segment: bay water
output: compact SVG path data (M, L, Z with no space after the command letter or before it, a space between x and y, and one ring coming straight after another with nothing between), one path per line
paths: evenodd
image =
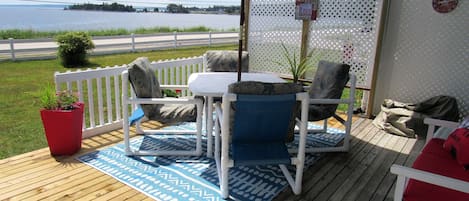
M239 27L239 16L235 15L195 14L148 13L138 13L91 11L65 10L60 6L5 6L0 5L0 30L13 29L28 29L36 31L80 30L98 30L123 28L129 30L139 28L163 27L186 28L200 26L204 26L212 29L221 30L226 30Z

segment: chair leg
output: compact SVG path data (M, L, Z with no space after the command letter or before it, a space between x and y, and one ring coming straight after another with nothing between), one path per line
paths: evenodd
M229 189L228 182L229 177L228 172L229 174L229 168L226 166L228 166L227 161L223 160L223 156L222 158L221 167L221 183L220 185L222 198L227 199L229 196Z

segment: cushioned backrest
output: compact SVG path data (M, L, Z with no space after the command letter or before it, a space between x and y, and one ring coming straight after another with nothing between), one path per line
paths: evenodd
M287 94L298 93L303 91L303 87L300 85L292 83L268 83L253 81L243 81L235 83L228 85L228 92L230 93L250 95L274 95Z
M237 72L238 60L238 51L208 51L204 54L207 60L207 66L206 71L209 72ZM242 56L242 67L241 65L242 72L248 72L249 59L248 54L247 52L243 51Z
M137 97L142 98L159 98L163 97L161 92L159 83L156 78L155 73L150 67L150 61L145 57L139 57L131 63L130 62L128 70L129 74L129 80L135 92ZM157 113L158 113L158 109L161 105L142 105L142 108L146 116L152 116Z
M292 83L267 83L251 81L245 81L241 82L235 83L228 86L228 92L233 93L240 95L274 95L295 94L303 91L303 87L300 85ZM287 141L293 141L295 123L294 119L297 111L299 107L295 103L293 110L289 119L287 133L284 133L283 138ZM235 107L233 104L231 113L232 115L232 126L234 120L236 117L235 111ZM271 114L264 113L265 116L272 118ZM248 123L253 124L252 121L243 121ZM285 106L280 106L276 108L284 107ZM271 110L275 110L276 107L272 107L274 108ZM273 124L271 121L269 125Z
M308 93L311 99L337 99L341 98L343 90L347 83L349 79L349 74L350 66L346 64L343 64L326 61L320 61L318 65L318 70L317 70ZM309 114L310 118L309 119L313 121L320 120L332 116L337 108L337 105L332 105L311 105Z

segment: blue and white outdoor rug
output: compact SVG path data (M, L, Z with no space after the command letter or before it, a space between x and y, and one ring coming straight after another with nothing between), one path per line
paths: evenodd
M178 156L159 157L153 156L133 156L129 157L125 155L123 142L108 148L79 156L78 160L95 168L138 190L154 199L163 201L170 200L221 200L215 161L211 158L207 158L205 153L200 157ZM250 167L237 167L230 169L230 177L229 181L230 191L230 199L246 201L263 200L271 200L289 186L278 166L254 166ZM153 135L136 137L131 140L131 146L137 149L150 149L158 147L187 147L191 149L195 147L195 137L190 135ZM308 135L307 146L334 146L343 139L344 132L336 129L328 129L328 134L320 134ZM306 154L306 168L319 159L320 154ZM195 127L195 124L185 123L175 127ZM318 127L310 123L309 128ZM206 150L205 143L202 148Z

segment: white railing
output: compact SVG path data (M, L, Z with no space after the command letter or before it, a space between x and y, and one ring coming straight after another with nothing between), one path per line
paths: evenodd
M84 71L78 70L73 72L69 71L62 73L56 72L54 76L57 91L66 90L70 90L78 92L79 100L85 103L85 110L83 130L83 137L85 138L106 132L121 128L123 119L122 114L121 94L122 90L121 81L121 73L128 67L128 65L117 66L93 69L89 69ZM157 76L160 84L171 85L185 85L190 74L203 71L203 56L189 58L184 58L172 60L159 61L151 63L156 71ZM189 95L189 91L183 91L181 95Z
M172 33L150 34L132 34L124 36L115 36L93 37L93 41L96 46L90 54L97 55L143 51L147 51L163 49L176 48L186 46L194 46L218 44L235 44L238 40L238 32L202 32L184 33L174 32ZM57 48L57 44L54 39L15 39L11 38L7 40L0 40L0 61L5 60L11 60L42 59L56 58Z

